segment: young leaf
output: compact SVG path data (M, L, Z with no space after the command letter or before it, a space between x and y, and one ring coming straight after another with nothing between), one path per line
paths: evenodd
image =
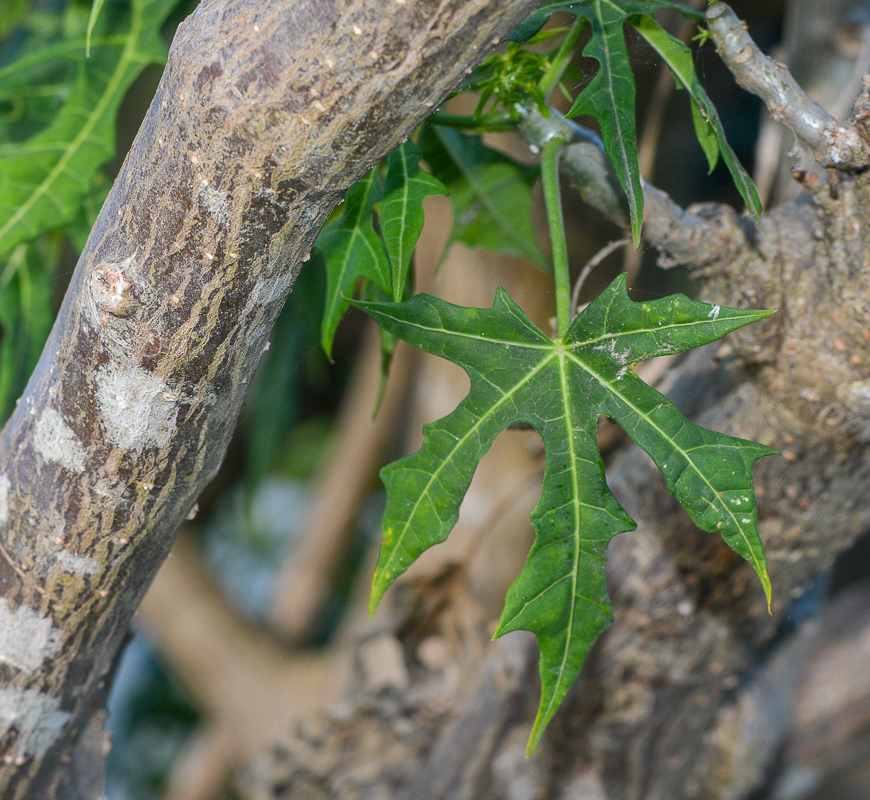
M624 37L623 24L626 18L626 11L607 0L589 0L580 11L591 23L592 37L582 53L599 61L600 69L583 90L566 116L570 117L585 115L596 117L600 124L605 151L612 163L627 197L633 238L635 247L639 244L643 213L643 195L638 162L635 105L635 84Z
M714 107L700 83L695 72L691 52L684 43L667 32L651 17L643 16L631 22L633 26L661 56L680 85L686 89L691 100L696 133L708 159L711 171L720 152L747 207L754 219L758 222L762 211L761 203L751 178L742 166L728 143L720 120Z
M360 277L368 278L383 287L389 287L391 280L390 267L385 249L373 226L373 205L381 200L382 189L377 166L364 178L346 192L343 215L324 228L317 239L316 246L321 252L327 264L327 284L326 299L322 321L321 343L327 355L331 355L335 332L348 306L347 295Z
M460 504L480 459L500 432L515 422L530 422L543 438L547 459L542 498L531 518L538 534L525 566L509 592L497 636L520 628L535 633L541 652L542 700L528 748L532 751L575 678L592 643L607 626L612 616L604 581L607 546L611 536L635 526L607 487L595 432L599 413L612 417L649 454L662 471L669 488L701 529L719 532L727 544L753 565L770 600L770 583L756 523L756 504L750 475L755 460L776 450L701 428L683 417L673 404L639 379L632 366L644 358L678 352L713 341L772 312L719 308L678 295L646 303L630 302L622 275L573 321L564 339L554 341L536 328L502 289L489 309L467 309L422 294L405 303L359 303L383 327L414 345L461 365L469 375L472 390L452 414L424 428L424 442L419 452L386 467L381 474L387 489L383 542L369 605L373 609L389 585L427 548L444 540L457 520Z
M425 197L436 194L446 194L447 190L439 180L421 169L419 165L420 152L410 139L388 156L384 196L379 217L380 228L391 262L391 294L394 301L401 301L406 282L412 253L423 227L424 217L422 202Z
M101 165L113 155L115 143L115 114L127 88L146 65L165 60L166 49L159 35L160 26L177 0L133 0L126 29L119 37L95 40L90 60L84 58L85 42L81 41L76 80L65 103L46 128L23 142L4 146L0 166L0 258L7 256L16 244L73 219L82 197L90 192L94 175Z
M425 128L420 138L423 155L435 176L447 187L454 212L453 238L472 247L482 247L499 252L527 257L540 265L546 265L547 261L536 241L530 215L532 201L531 190L538 176L538 168L519 164L503 154L487 148L478 136L467 136L454 129L436 126Z

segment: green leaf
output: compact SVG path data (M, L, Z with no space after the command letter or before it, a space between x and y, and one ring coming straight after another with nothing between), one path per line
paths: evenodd
M90 57L91 38L97 19L104 4L105 0L93 0L87 28L86 39L86 56Z
M678 84L687 90L691 100L696 133L699 141L706 154L711 171L715 165L720 152L747 207L754 219L759 223L762 207L754 183L739 161L728 143L719 117L697 77L691 53L686 44L671 35L648 15L632 21L633 26L661 56L673 74Z
M583 90L566 116L570 117L586 115L596 118L600 124L605 151L612 163L627 198L634 245L638 247L643 216L643 193L640 178L637 149L635 94L635 84L624 37L623 25L627 15L624 9L606 0L589 0L579 12L589 19L592 29L592 37L583 52L584 56L595 58L599 63L600 69ZM627 7L637 3L625 3Z
M379 217L380 228L391 262L391 284L393 300L398 301L402 299L407 279L412 253L422 230L424 222L423 199L429 195L446 194L447 190L439 180L421 169L419 165L420 152L410 139L388 156L384 196Z
M326 262L327 270L326 299L322 321L321 342L327 356L331 355L335 332L349 304L348 294L360 278L368 278L382 287L390 287L391 279L390 265L383 243L374 230L373 221L373 206L380 201L383 190L378 173L378 167L374 167L367 176L347 191L344 203L344 213L321 231L316 243Z
M539 175L538 168L519 164L503 154L486 147L479 136L467 136L457 130L436 126L425 127L420 139L420 146L433 174L447 187L454 212L453 240L462 242L472 247L483 247L499 252L526 257L543 266L548 262L536 241L530 215L532 200L531 190Z
M54 319L52 304L52 286L50 275L61 255L60 237L54 235L51 242L42 242L42 247L35 244L20 244L5 264L0 280L0 421L4 422L13 411L16 399L20 397L41 353ZM50 268L45 264L50 261Z
M515 422L532 423L543 439L547 458L542 497L531 518L538 534L525 567L510 590L496 636L521 628L535 633L541 652L542 700L528 748L533 749L578 673L589 648L612 619L604 579L608 541L615 535L635 526L607 487L595 429L600 413L614 418L660 467L669 488L699 527L720 533L726 543L751 563L760 577L769 603L770 583L756 523L757 509L750 475L755 460L776 450L701 428L683 417L673 404L638 378L632 366L644 358L674 353L707 343L772 312L719 308L678 295L646 303L632 303L627 296L623 274L575 319L563 340L552 340L535 327L502 289L490 309L467 309L422 294L405 303L359 303L385 329L414 345L463 366L471 381L470 393L450 415L424 427L424 442L418 453L386 467L381 474L387 489L383 542L369 604L373 610L386 589L427 548L444 540L457 520L460 504L480 459L500 432Z
M526 42L540 30L553 14L558 11L576 14L580 14L587 11L593 0L576 0L570 3L563 0L546 0L537 9L506 38L510 41L519 42ZM613 5L629 13L652 13L656 10L664 8L674 8L681 12L684 16L701 20L705 19L703 13L675 0L616 0Z
M160 25L176 4L176 0L134 0L123 27L113 32L123 36L106 37L104 28L115 19L113 15L101 15L90 59L85 58L85 43L83 37L77 60L75 81L63 105L44 129L24 141L4 145L0 159L0 258L9 254L16 244L35 237L47 230L67 223L75 217L82 198L90 192L94 176L101 165L114 155L116 112L127 88L147 64L165 61L166 48L159 35Z

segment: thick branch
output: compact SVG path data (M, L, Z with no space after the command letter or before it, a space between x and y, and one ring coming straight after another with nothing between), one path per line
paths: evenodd
M0 560L0 744L6 760L0 774L0 795L7 799L55 797L58 768L91 713L91 701L106 676L135 609L184 518L221 461L239 409L277 313L321 225L345 190L410 133L459 81L534 5L533 0L443 0L427 3L398 3L385 15L381 1L276 0L206 0L178 32L160 88L83 253L50 340L16 412L0 439L0 541L14 566Z
M698 268L732 257L743 244L744 238L735 215L718 206L713 219L684 210L671 199L668 194L643 180L644 204L644 239L662 252L661 264L666 267L689 263ZM529 146L539 150L555 136L564 136L567 145L560 163L562 172L587 203L625 230L629 228L626 201L612 165L605 154L602 142L594 133L551 110L549 119L536 111L530 112L518 129Z
M829 114L807 95L795 80L786 66L766 56L750 37L744 25L726 3L718 2L707 10L708 26L719 55L742 87L761 98L767 106L772 118L788 125L799 139L814 149L815 158L822 164L840 169L860 169L870 164L870 143L863 125L855 120L844 122Z

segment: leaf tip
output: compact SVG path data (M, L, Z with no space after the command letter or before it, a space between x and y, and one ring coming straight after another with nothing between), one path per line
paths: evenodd
M768 614L772 615L772 586L768 571L764 566L759 574L765 594L767 605Z

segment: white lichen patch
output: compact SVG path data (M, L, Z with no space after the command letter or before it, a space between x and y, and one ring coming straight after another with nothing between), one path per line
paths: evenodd
M37 453L45 460L58 463L68 470L79 474L84 470L85 462L85 450L78 438L55 409L47 408L41 414L36 424L33 439L33 443Z
M51 620L25 605L20 605L14 613L6 598L0 597L0 661L28 673L32 673L41 667L43 661L56 655L62 645L62 631L54 627Z
M75 554L65 548L55 554L55 559L64 571L71 574L92 575L99 571L99 563L92 557L85 555Z
M231 206L229 196L227 192L216 188L205 182L201 182L199 190L199 199L202 206L214 219L218 225L225 228L228 227L231 221Z
M5 473L0 476L0 525L4 525L7 523L9 515L9 491L11 487L11 483L9 478Z
M131 450L140 450L146 447L161 447L167 443L176 426L177 406L175 395L161 378L144 370L137 365L122 365L114 364L100 369L96 376L96 395L103 424L109 438L116 446Z
M250 297L249 305L262 306L270 304L275 301L285 297L293 281L294 277L292 273L284 273L275 277L258 281L253 290Z
M57 739L70 716L69 712L60 711L60 701L56 698L33 689L0 688L0 736L14 726L18 732L14 755L18 757L40 759Z

